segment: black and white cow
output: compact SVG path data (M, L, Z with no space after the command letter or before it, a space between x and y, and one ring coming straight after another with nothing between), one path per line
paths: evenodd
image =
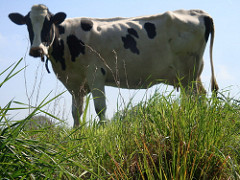
M58 78L65 86L72 95L72 109L75 127L79 125L79 119L82 113L83 103L84 96L90 92L92 93L94 99L95 109L101 120L103 120L106 109L104 87L105 85L131 89L146 88L157 83L163 82L170 85L177 87L181 84L183 88L193 87L195 93L205 93L200 77L203 67L203 54L210 34L211 34L210 51L210 57L212 76L212 90L218 91L218 86L215 79L212 56L212 51L214 36L214 27L212 18L206 13L200 10L180 10L156 15L130 18L114 18L108 19L86 18L74 18L66 19L66 14L62 12L55 14L50 13L47 7L43 5L34 5L29 13L25 16L18 13L13 13L9 14L9 18L15 23L19 25L27 24L31 44L30 55L34 57L40 57L44 62L44 57L49 58L52 64L53 69Z

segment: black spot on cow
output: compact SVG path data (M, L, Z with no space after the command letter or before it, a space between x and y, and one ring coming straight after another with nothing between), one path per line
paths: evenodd
M104 76L106 73L107 72L103 69L105 68L101 68L101 71Z
M47 15L44 20L43 26L41 32L41 39L42 43L46 46L49 46L53 40L54 36L54 32L55 34L54 29L52 23L51 23L49 15Z
M90 31L91 30L93 26L93 22L91 20L85 19L81 19L81 28L85 31Z
M100 31L102 30L101 27L98 26L97 29L97 31L101 32Z
M128 28L128 33L131 35L136 36L134 37L139 38L138 34L136 30L132 28Z
M154 24L149 22L148 22L144 24L144 27L146 31L149 38L152 39L156 36L156 28Z
M30 19L30 13L28 13L28 15L24 18L26 19L26 23L28 30L30 41L30 42L32 46L34 35L34 33L32 23Z
M137 44L134 38L129 34L127 34L126 37L122 37L122 40L124 44L124 48L126 49L130 49L132 53L139 54L140 54L138 47L137 49Z
M61 25L56 26L58 27L59 33L60 34L64 34L65 32L65 28Z
M64 56L64 41L62 40L59 41L55 40L53 44L53 50L51 54L53 58L54 58L56 62L60 62L61 64L62 70L66 70L66 66Z
M67 42L71 56L71 60L74 62L76 57L78 57L81 53L84 54L85 54L85 44L75 36L73 35L71 35L67 37Z
M213 21L211 17L206 16L205 18L204 16L204 22L206 31L205 29L205 40L207 43L209 36L209 34L213 32L214 32L214 26Z

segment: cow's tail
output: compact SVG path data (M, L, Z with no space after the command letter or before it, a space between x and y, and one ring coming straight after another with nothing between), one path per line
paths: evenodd
M204 20L205 20L206 33L205 36L206 41L208 40L209 34L211 34L210 43L210 56L211 72L212 73L211 76L212 76L211 79L211 90L217 92L219 88L216 80L214 71L213 62L213 54L212 56L213 48L214 38L215 32L213 20L210 16L206 16Z

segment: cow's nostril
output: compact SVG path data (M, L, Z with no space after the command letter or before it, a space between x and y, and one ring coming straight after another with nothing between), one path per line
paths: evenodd
M31 48L30 51L29 55L35 57L41 57L43 53L43 50L40 48Z

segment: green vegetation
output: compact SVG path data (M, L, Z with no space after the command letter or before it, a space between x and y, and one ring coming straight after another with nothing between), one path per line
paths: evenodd
M98 126L93 120L86 124L86 110L80 128L74 129L53 125L47 123L40 128L30 128L28 122L41 112L53 118L57 118L41 109L55 99L46 100L48 96L36 107L32 107L32 113L23 120L13 121L9 119L13 105L25 105L18 102L11 101L4 107L0 107L0 177L7 179L146 179L233 179L240 179L240 110L239 101L225 97L219 93L219 97L201 98L186 97L174 98L170 95L164 96L156 92L147 102L141 102L133 108L130 103L125 110L117 112L112 121L103 126ZM19 62L0 74L1 76L10 71L1 86L20 71L15 72Z

